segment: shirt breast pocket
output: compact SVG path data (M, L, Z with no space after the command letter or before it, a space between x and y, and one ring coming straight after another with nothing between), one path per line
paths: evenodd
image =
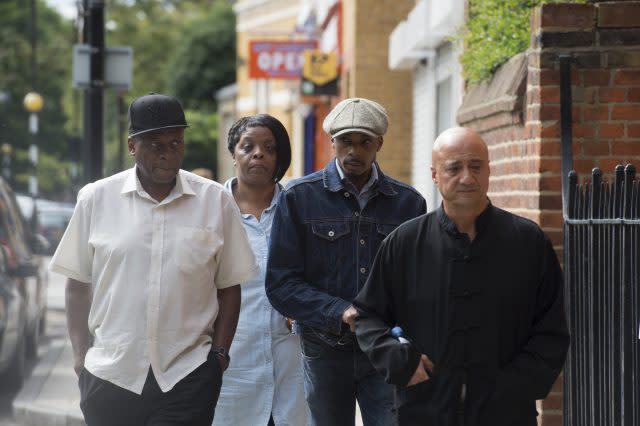
M178 227L176 230L176 242L174 252L175 263L182 272L190 274L196 274L205 273L207 270L206 266L214 256L218 250L221 244L220 239L216 237L216 233L207 229L190 227Z

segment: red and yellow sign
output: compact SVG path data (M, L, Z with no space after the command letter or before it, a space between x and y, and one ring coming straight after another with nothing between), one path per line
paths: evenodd
M311 41L307 40L303 41L280 41L254 40L249 42L249 78L260 79L299 79L301 74L304 62L304 52L311 49L312 50L317 48L317 41Z
M320 50L309 50L304 53L305 58L302 73L302 77L318 86L324 85L338 77L338 64L336 52L324 52Z

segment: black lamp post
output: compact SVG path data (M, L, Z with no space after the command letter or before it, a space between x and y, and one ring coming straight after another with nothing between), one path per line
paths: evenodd
M38 193L37 168L38 160L38 147L37 143L38 123L38 112L40 112L44 104L42 96L36 92L29 92L25 97L23 103L26 109L30 113L29 120L29 130L31 141L29 149L29 157L31 164L31 175L29 181L29 192L33 197L37 197Z

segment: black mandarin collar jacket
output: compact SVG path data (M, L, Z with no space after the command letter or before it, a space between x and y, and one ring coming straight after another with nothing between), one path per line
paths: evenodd
M441 426L456 425L462 384L466 385L465 411L467 419L464 425L523 426L536 425L535 400L546 396L563 366L569 342L563 304L563 286L562 273L550 240L535 223L490 205L476 220L477 237L472 241L459 232L442 208L404 223L383 242L377 255L367 283L354 302L359 311L356 332L360 346L387 381L396 385L400 424L413 424ZM420 352L425 354L435 363L435 372L430 380L409 388L405 387L417 366ZM398 324L412 342L411 346L402 345L389 334L389 329Z

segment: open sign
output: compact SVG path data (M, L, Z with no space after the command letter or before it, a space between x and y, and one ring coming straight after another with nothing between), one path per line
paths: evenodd
M305 50L316 49L318 41L260 41L254 40L249 42L249 78L262 79L299 79L301 74L304 63L304 54Z

